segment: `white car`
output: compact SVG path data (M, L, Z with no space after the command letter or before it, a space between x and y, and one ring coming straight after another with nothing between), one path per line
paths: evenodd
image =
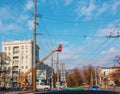
M42 90L46 91L50 90L50 86L49 85L45 85L45 83L43 82L37 82L36 85L37 90Z

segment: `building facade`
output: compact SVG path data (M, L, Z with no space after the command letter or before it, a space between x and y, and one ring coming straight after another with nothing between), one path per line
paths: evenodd
M120 67L103 67L98 69L99 77L99 82L100 82L102 86L106 86L107 85L108 86L112 84L117 80L120 82Z
M9 78L7 78L12 86L13 87L14 87L18 86L17 81L21 75L27 71L32 67L33 61L33 45L34 45L32 40L29 40L25 41L16 41L6 42L2 42L2 52L5 52L7 55L8 56L10 57L10 61L8 65L5 66L5 68L10 70ZM36 46L36 60L39 61L39 48L40 47ZM31 74L27 76L27 79L31 82L32 82L32 78L31 75L33 74Z
M46 84L50 84L49 81L49 80L52 75L54 71L55 70L51 67L43 63L41 65L37 67L37 80L45 82Z

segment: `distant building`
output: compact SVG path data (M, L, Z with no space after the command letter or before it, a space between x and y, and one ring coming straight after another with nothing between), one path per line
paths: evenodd
M120 82L120 67L103 67L98 69L99 77L99 81L101 84L102 85L110 85L112 81L113 83L116 79L117 80Z
M99 68L99 75L105 76L109 76L109 74L113 73L117 73L118 72L119 74L120 70L119 72L120 68L120 67L103 67Z
M13 87L16 86L18 86L17 81L19 79L20 75L21 75L27 71L32 67L33 59L33 42L32 40L29 40L25 41L16 41L6 42L2 42L2 52L8 53L7 54L7 56L9 56L11 60L10 62L11 63L5 66L6 69L9 69L10 73L9 74L9 78L5 78L8 79L9 79L10 83L12 83ZM36 59L38 62L39 58L39 48L40 47L36 46ZM26 78L31 82L33 81L31 81L32 79L31 74Z
M54 71L55 70L51 67L43 63L41 65L37 67L37 80L40 80L45 82L46 83L50 83L48 82L50 78L50 77Z

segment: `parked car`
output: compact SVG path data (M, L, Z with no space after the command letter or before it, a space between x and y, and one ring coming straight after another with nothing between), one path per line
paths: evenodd
M89 85L88 90L100 90L99 86L93 85L91 86L90 87Z
M37 90L44 90L45 91L50 90L50 85L45 85L45 83L43 82L37 82L36 84Z

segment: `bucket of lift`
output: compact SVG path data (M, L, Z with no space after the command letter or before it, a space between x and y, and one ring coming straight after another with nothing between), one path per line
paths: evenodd
M63 51L62 50L62 44L59 44L57 50L59 52Z

